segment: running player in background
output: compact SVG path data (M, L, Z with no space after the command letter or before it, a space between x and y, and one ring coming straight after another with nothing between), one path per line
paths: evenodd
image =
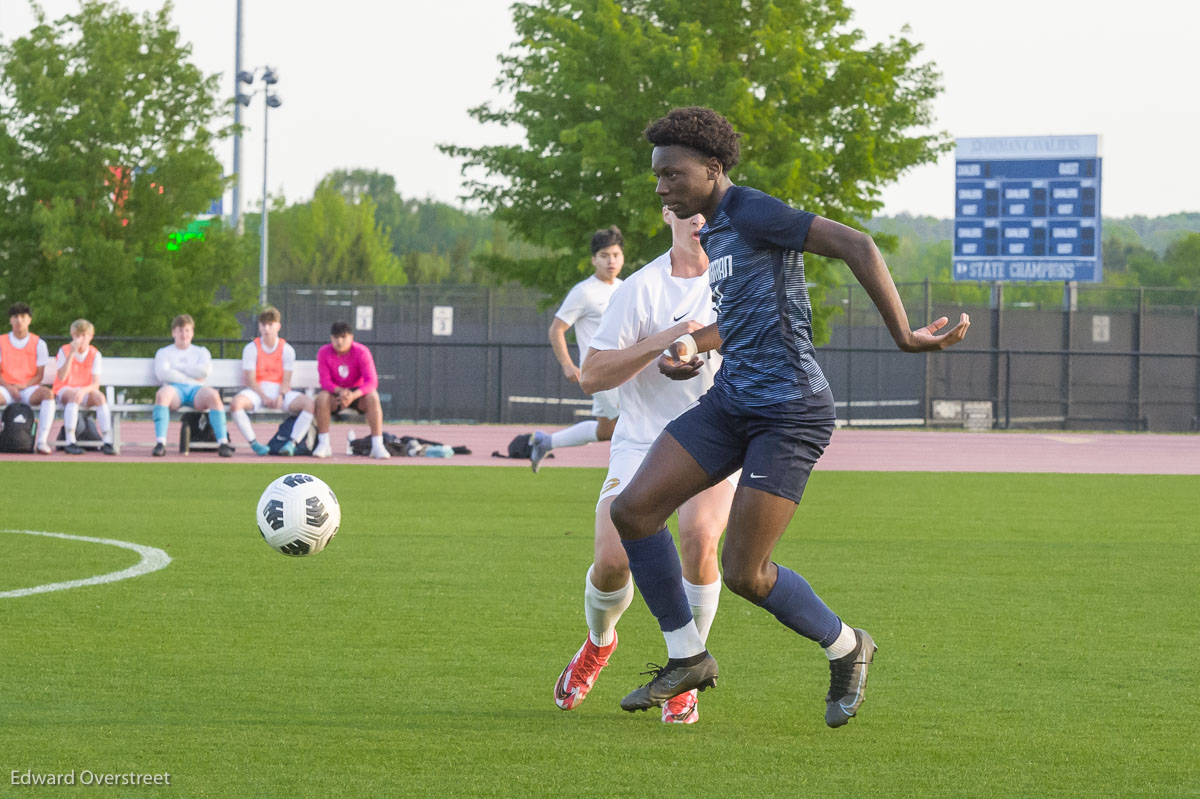
M52 390L57 402L63 405L63 420L66 445L64 451L69 454L82 454L85 450L77 444L76 430L80 408L94 407L96 414L96 426L102 437L101 452L106 455L116 455L112 444L111 415L104 393L100 390L99 382L102 371L102 356L98 349L91 345L95 327L89 320L78 319L70 327L71 342L62 346L56 355L56 372Z
M15 402L24 402L32 407L40 404L40 410L34 450L40 454L51 454L53 450L48 443L48 436L56 408L51 389L43 385L45 367L50 360L46 343L29 330L32 317L31 307L21 301L10 306L9 313L11 331L0 339L0 406Z
M586 391L617 388L622 412L613 434L608 471L596 506L594 560L585 577L584 610L589 635L555 684L555 701L561 709L572 710L582 702L618 644L615 625L632 601L634 590L627 559L608 509L634 475L663 427L709 389L721 359L718 354L676 367L675 383L653 366L665 348L680 335L701 329L715 319L706 274L708 260L698 241L703 217L680 220L664 207L662 216L672 231L672 248L635 273L616 291L591 342L582 371L581 387ZM706 639L717 609L721 587L716 548L727 521L735 483L723 479L678 507L683 586L701 638ZM695 689L663 702L663 723L693 723L699 719Z
M152 452L152 456L164 456L170 412L188 404L198 412L207 411L209 422L218 444L218 452L221 457L231 457L234 449L228 442L226 414L223 401L217 389L203 385L212 370L211 355L207 348L192 344L195 323L190 315L182 314L174 318L171 331L175 342L158 350L155 355L154 366L156 378L164 383L157 393L153 410L156 444Z
M556 314L548 333L551 346L567 380L578 383L591 340L614 292L622 281L618 276L624 264L623 236L618 227L612 227L594 232L590 244L594 274L572 287ZM579 423L553 433L537 431L530 436L532 470L536 474L542 461L553 448L580 446L593 442L610 440L619 414L616 390L601 390L592 394L592 414L596 419ZM579 355L579 366L572 360L564 333L574 325Z
M648 683L630 693L620 705L630 711L657 706L684 691L714 686L719 671L694 620L681 580L680 563L666 521L675 508L742 467L722 555L724 582L732 591L769 611L785 626L823 647L831 669L824 722L831 727L844 726L860 707L876 647L869 633L844 625L798 573L772 562L772 552L796 511L812 467L830 440L835 421L834 402L827 382L815 360L803 258L804 251L843 260L874 302L899 349L910 353L942 349L962 340L970 324L966 314L945 333L946 317L913 331L882 256L869 235L792 207L757 190L733 185L726 174L739 160L738 136L725 118L708 108L677 108L645 129L662 204L684 219L701 213L708 221L701 238L710 259L708 277L717 306L718 323L675 340L664 366L693 361L697 354L720 348L725 359L712 388L696 405L670 423L652 447L636 477L610 508L636 583L664 634L669 658Z
M242 356L242 365L246 387L230 401L230 411L237 427L255 453L260 456L268 454L269 448L257 441L248 415L264 407L298 415L292 430L292 439L279 450L281 455L293 455L296 443L307 434L313 420L315 402L305 394L291 389L291 383L296 359L294 348L279 336L281 317L277 308L267 306L258 316L259 336L245 346Z

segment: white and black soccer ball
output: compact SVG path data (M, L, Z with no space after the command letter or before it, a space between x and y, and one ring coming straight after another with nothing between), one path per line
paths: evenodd
M286 555L301 556L314 554L324 549L337 533L340 525L340 506L336 497L328 485L317 477L301 473L292 473L278 478L265 489L258 502L256 515L258 528L265 541L273 548Z

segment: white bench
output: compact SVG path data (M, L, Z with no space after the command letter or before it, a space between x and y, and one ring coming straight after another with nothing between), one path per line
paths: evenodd
M120 425L123 414L139 412L151 413L154 403L125 402L124 392L118 392L117 388L157 388L163 384L154 374L154 358L103 357L101 380L112 414L113 448L119 453L121 444ZM205 385L221 391L244 388L245 384L241 359L212 359L212 372L205 381ZM290 385L294 389L311 394L320 386L316 360L296 360ZM46 384L52 384L55 371L52 363L47 365L43 379ZM264 409L260 412L284 416L287 412L283 410ZM187 406L182 406L179 411L192 410Z

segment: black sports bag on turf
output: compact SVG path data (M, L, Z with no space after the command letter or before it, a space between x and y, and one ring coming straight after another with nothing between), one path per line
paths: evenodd
M292 438L294 426L298 419L298 415L292 415L282 422L274 435L267 444L270 454L278 455L282 449ZM295 456L304 456L311 455L314 448L316 435L315 427L311 421L309 429L305 434L296 444L294 452Z
M0 416L0 452L32 452L34 448L36 423L32 406L22 402L14 402L4 406Z

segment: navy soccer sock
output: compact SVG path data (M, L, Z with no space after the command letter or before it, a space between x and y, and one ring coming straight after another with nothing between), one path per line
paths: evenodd
M627 554L633 578L647 605L658 621L662 631L668 632L682 628L694 619L683 587L681 566L674 541L668 529L664 528L657 533L639 540L621 540Z
M760 606L772 613L781 623L799 634L816 642L822 647L827 647L836 640L842 626L841 621L815 593L805 579L793 571L777 564L778 572L777 582Z

